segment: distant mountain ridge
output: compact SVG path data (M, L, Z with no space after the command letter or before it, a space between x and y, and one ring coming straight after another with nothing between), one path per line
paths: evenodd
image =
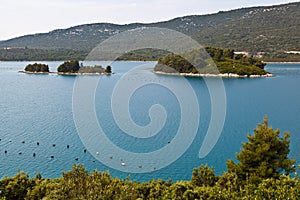
M0 47L23 48L21 47L50 49L79 49L86 48L89 50L93 48L93 43L98 43L114 35L124 31L141 27L156 27L172 29L192 36L204 30L215 27L219 24L232 19L231 15L240 16L244 13L239 10L233 10L235 11L219 12L223 15L216 14L202 15L194 15L176 18L168 21L162 22L145 24L143 23L136 23L121 25L109 23L99 23L79 25L65 29L59 29L46 33L40 33L13 38L0 43Z
M121 25L108 23L100 23L80 25L65 29L60 29L54 30L48 33L40 33L31 35L27 35L0 42L0 48L21 48L36 49L59 50L72 50L89 51L102 41L120 32L140 27L159 27L172 29L187 34L199 42L202 46L211 46L225 48L232 48L238 51L247 51L254 54L261 52L267 56L280 56L286 51L300 51L300 2L296 3L284 4L280 5L261 7L244 8L207 15L195 15L180 17L167 21L147 24L141 23L137 23Z

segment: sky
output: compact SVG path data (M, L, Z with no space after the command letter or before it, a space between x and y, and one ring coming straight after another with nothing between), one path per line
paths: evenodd
M215 13L219 11L225 11L245 7L273 5L294 2L298 2L293 0L0 0L0 40L5 40L20 36L29 34L49 32L55 29L68 28L72 26L89 23L106 22L120 24L124 24L137 22L148 23L168 20L177 17L189 15L198 15Z

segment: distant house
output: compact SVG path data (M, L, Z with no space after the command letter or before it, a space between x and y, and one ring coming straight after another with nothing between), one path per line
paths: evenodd
M247 56L249 56L249 52L243 51L239 52L234 52L234 54L241 54Z

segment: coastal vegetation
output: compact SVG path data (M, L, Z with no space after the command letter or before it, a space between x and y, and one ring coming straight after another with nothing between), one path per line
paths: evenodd
M0 60L3 61L55 61L74 60L84 60L87 55L88 55L88 51L81 50L61 49L40 49L24 47L25 48L16 48L0 49Z
M110 65L109 65L105 68L104 68L100 65L96 65L92 66L81 66L78 72L80 73L93 74L101 74L105 73L106 74L110 74L112 73L112 69Z
M58 73L76 73L78 72L80 68L79 61L75 60L71 60L73 61L67 61L60 65L57 69Z
M197 69L189 62L186 59L179 55L177 55L171 54L173 55L168 55L161 59L159 59L157 64L154 69L154 71L160 71L168 73L197 73Z
M81 73L105 73L105 69L101 66L97 65L93 66L81 66L78 72Z
M79 64L79 60L72 60L70 61L66 61L60 65L58 66L57 71L58 74L70 74L74 75L85 74L112 74L112 69L109 65L105 68L99 65L91 66L83 66L83 63ZM44 64L41 64L35 63L33 64L29 64L25 67L24 71L20 71L20 72L29 73L34 73L38 74L43 73L53 73L55 72L50 72L49 69L48 65Z
M181 55L183 56L172 54L168 55L163 58L159 59L157 64L154 69L154 71L170 73L182 73L203 74L207 73L216 74L236 74L241 76L260 75L266 75L268 72L264 70L266 64L257 58L255 58L252 56L246 56L242 54L235 54L233 49L225 49L209 47L205 47L205 52L202 50L194 50L190 52L186 52ZM212 67L211 60L216 64L217 68Z
M67 61L60 65L57 69L58 73L63 74L110 74L112 73L112 69L109 65L105 68L99 65L91 66L83 66L83 63L79 64L79 61L77 60L73 60L71 61Z
M112 73L112 69L110 65L108 65L105 70L106 73Z
M219 176L215 174L214 169L206 165L202 165L192 171L190 181L154 180L142 183L131 180L129 177L124 180L111 177L109 172L100 172L96 170L92 172L87 171L83 165L74 165L70 171L63 172L61 178L53 178L55 179L44 178L38 173L36 177L30 178L28 174L19 171L15 176L3 178L0 182L0 199L5 199L9 200L16 199L125 199L192 199L254 199L300 199L300 180L297 175L291 176L295 169L295 161L287 157L289 152L290 134L285 132L282 138L279 130L275 130L269 126L267 118L264 118L263 124L259 124L252 135L248 134L248 142L245 142L242 146L241 152L236 156L239 163L234 163L231 159L227 163L228 171Z
M238 179L245 182L246 181L257 184L263 180L269 178L274 178L278 179L282 173L287 175L295 171L295 160L288 158L290 141L290 133L286 132L280 138L280 129L275 130L271 127L268 126L268 120L265 116L263 124L259 124L254 130L254 134L252 135L248 134L247 138L249 141L243 144L241 152L236 154L236 157L239 162L237 165L233 160L228 160L227 164L228 172L234 172L237 176Z
M40 73L38 72L42 73L46 73L49 72L49 66L45 64L41 64L35 63L33 64L29 64L25 67L24 71L25 69L25 72L33 72L38 73L36 72Z
M89 51L85 50L70 50L56 49L58 50L52 49L51 50L45 49L40 49L18 48L14 48L10 49L0 49L0 60L3 61L53 61L76 60L83 60L88 56ZM152 49L146 48L148 49L141 49L128 52L116 59L119 61L156 61L159 59L164 57L170 53L170 52L163 50L156 49ZM273 51L275 52L266 52L262 55L261 60L268 62L300 62L300 54L295 54L283 52L279 52Z

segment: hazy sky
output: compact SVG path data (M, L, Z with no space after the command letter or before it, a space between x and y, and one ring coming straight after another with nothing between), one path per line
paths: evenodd
M281 4L281 3L298 2L293 0L0 0L0 40L3 40L27 34L46 32L60 28L65 28L86 23L107 22L122 24L136 22L153 22L172 19L176 17L194 14L198 15L212 13L229 10L237 8L255 6Z

